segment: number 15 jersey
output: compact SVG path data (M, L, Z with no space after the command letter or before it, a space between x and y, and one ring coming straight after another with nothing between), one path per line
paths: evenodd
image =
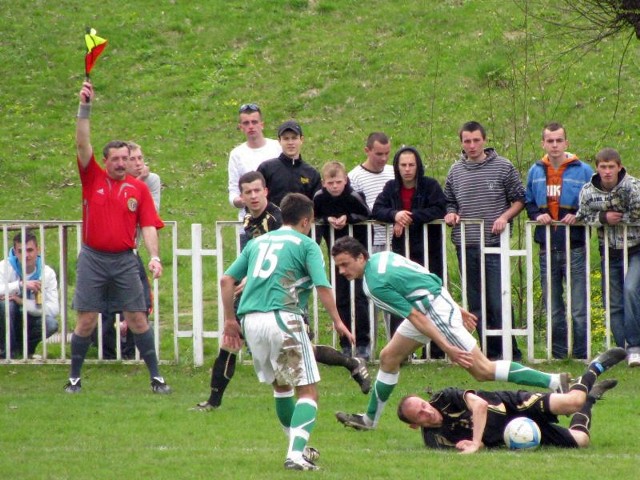
M324 260L320 247L309 237L300 233L288 226L284 226L279 229L261 236L249 242L238 257L224 273L239 280L247 276L247 281L236 313L240 316L252 312L264 312L280 310L303 314L308 302L308 297L313 287L331 287L326 275Z

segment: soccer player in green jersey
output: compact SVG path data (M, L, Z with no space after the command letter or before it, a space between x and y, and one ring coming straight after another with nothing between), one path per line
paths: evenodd
M238 350L242 345L241 332L251 351L255 370L260 381L273 386L277 415L290 440L284 467L293 470L318 470L313 461L318 451L307 446L308 438L315 424L318 396L316 386L320 378L311 343L306 332L303 316L311 289L315 286L318 296L331 318L337 334L346 336L353 345L355 339L339 317L332 290L326 275L323 257L319 246L308 236L314 220L313 202L304 195L293 193L287 195L280 204L283 224L280 229L269 232L249 242L240 255L227 270L220 281L225 321L222 342ZM235 283L246 277L246 282L237 312L241 320L241 327L235 319L234 302ZM299 400L294 401L294 389Z
M466 369L477 381L507 381L519 384L549 388L563 393L568 390L568 375L543 373L508 360L490 361L482 352L470 332L475 328L476 318L458 306L443 286L441 279L422 266L398 254L387 252L377 253L371 256L362 244L353 238L343 237L334 244L331 253L340 274L349 280L363 278L364 292L377 306L390 313L405 318L380 354L380 367L371 393L367 412L363 414L347 414L339 411L336 415L341 423L359 430L369 430L376 427L386 402L398 381L401 362L422 345L432 340L448 355L451 360Z

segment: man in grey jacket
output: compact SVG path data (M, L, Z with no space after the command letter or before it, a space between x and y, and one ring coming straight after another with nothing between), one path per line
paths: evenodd
M478 318L478 331L482 335L482 318L481 301L483 294L486 302L486 329L501 329L502 325L501 259L499 254L485 254L485 283L481 283L481 232L478 224L467 224L465 231L465 252L462 251L462 232L460 221L470 219L484 219L484 247L496 247L500 245L500 235L525 206L525 190L517 171L509 160L498 155L493 148L486 148L486 133L484 127L476 121L464 123L459 132L463 152L459 160L453 164L446 179L444 191L446 206L445 222L453 227L452 240L456 247L461 274L464 254L466 258L466 275L468 309ZM485 355L492 360L503 358L502 339L497 336L487 336ZM521 360L522 354L512 336L512 353L514 361Z
M627 349L629 367L640 367L640 227L627 224L640 223L640 181L626 173L619 154L614 148L604 148L596 156L596 172L589 183L585 184L580 194L580 204L576 219L597 227L601 259L603 298L606 308L607 284L609 288L609 307L611 331L618 346ZM627 252L627 270L625 276L624 265L624 251L626 246Z

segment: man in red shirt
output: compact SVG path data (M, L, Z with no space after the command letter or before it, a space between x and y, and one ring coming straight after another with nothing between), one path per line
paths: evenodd
M98 313L106 309L105 301L108 297L123 308L124 318L134 335L135 343L150 372L153 393L170 393L170 388L159 373L153 336L146 319L146 303L138 270L138 261L134 252L136 245L136 227L140 226L145 245L151 257L148 267L155 279L162 275L162 267L158 253L158 229L164 226L156 211L152 197L146 185L126 172L126 165L130 152L126 142L116 141L109 142L103 149L104 170L97 164L90 141L90 124L89 119L94 92L91 82L84 82L81 90L76 133L78 167L82 185L83 208L82 245L77 264L77 284L72 305L78 313L77 323L71 340L71 365L69 381L64 387L67 393L78 393L81 389L80 372L91 341L91 334L97 325Z

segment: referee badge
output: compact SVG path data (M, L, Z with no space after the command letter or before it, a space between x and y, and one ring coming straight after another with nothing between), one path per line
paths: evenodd
M137 210L138 204L137 199L133 197L131 197L127 200L127 204L128 208L131 212L135 212Z

